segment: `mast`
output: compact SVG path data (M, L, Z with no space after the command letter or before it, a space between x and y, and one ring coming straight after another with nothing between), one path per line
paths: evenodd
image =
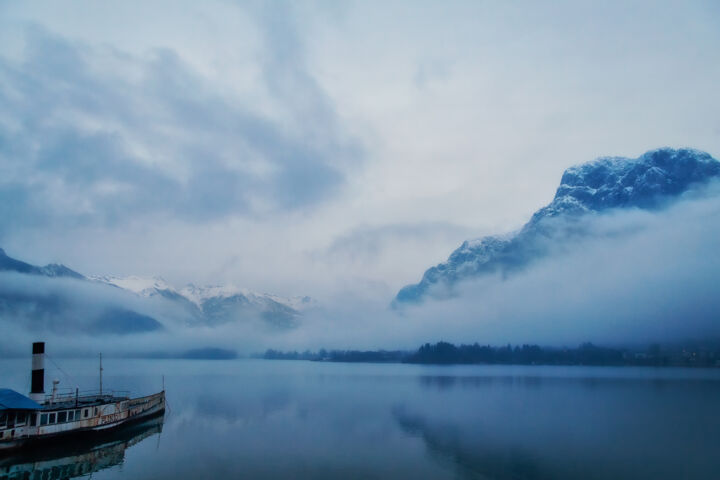
M103 389L102 376L103 369L102 364L102 353L100 353L99 356L99 382L100 392L100 396L102 396Z

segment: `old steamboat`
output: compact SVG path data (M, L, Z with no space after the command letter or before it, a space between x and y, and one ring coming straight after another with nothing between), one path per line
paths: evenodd
M131 398L127 392L103 392L101 379L99 391L61 393L57 392L57 382L53 382L53 391L46 395L44 388L44 376L45 346L43 342L35 342L33 346L31 388L29 397L9 389L0 389L0 452L8 451L44 442L63 441L72 437L91 435L118 429L124 426L164 414L165 408L165 394L164 389L158 393L138 398ZM102 376L102 365L99 374Z

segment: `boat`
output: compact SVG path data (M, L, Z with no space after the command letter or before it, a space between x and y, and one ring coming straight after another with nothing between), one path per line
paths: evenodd
M26 448L43 443L63 442L68 439L102 434L164 414L165 410L165 390L147 396L131 398L129 392L103 391L102 384L102 356L100 362L100 390L90 392L81 392L77 389L73 392L60 393L57 388L58 382L54 380L51 394L45 394L44 376L45 348L44 342L34 342L32 348L32 370L30 395L26 396L11 389L0 389L0 453Z
M71 478L91 476L96 472L122 464L125 460L125 453L127 449L150 437L161 434L163 425L163 416L156 416L120 429L109 430L100 440L89 435L70 442L60 442L40 448L15 450L0 457L0 480L57 479L67 480Z

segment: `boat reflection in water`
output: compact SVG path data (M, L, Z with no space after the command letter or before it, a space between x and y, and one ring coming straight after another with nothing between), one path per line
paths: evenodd
M18 452L12 455L0 455L0 480L52 480L67 479L87 475L123 463L126 449L162 431L163 415L149 420L129 426L104 434L79 441L67 442L63 445L46 446L39 450Z

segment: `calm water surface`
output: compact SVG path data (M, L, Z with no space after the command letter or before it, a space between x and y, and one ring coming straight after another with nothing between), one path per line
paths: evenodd
M54 478L70 477L92 469L94 479L334 478L621 479L720 479L720 370L558 367L462 366L450 367L405 365L349 364L251 360L219 361L143 360L105 360L105 386L130 390L138 396L160 390L164 375L169 407L162 426L151 425L90 452L75 452L64 460L86 470L71 471L56 459ZM72 379L48 365L48 386L54 376L65 386L96 387L96 364L91 360L55 360ZM30 360L0 360L2 386L27 392ZM40 468L22 464L15 469Z

